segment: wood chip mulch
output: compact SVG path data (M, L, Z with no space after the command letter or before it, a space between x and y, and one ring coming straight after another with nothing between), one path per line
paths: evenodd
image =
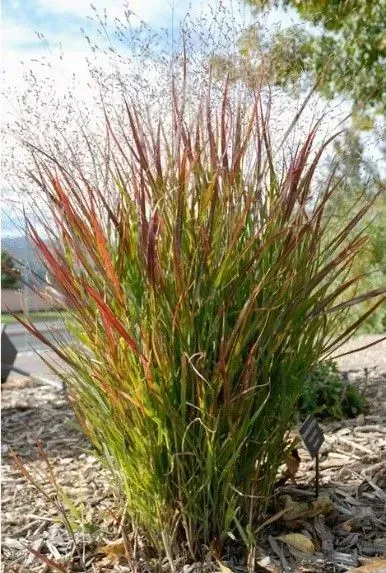
M58 570L101 573L110 571L133 572L123 552L115 551L113 541L121 548L122 526L117 503L108 487L109 477L89 448L87 441L79 432L62 391L56 387L27 379L16 379L2 385L2 572L40 573ZM295 483L288 484L277 490L272 522L263 530L259 552L256 556L256 571L344 572L358 569L358 573L386 572L386 348L383 342L373 353L367 352L367 362L357 358L338 362L346 377L360 388L368 399L369 411L353 419L324 424L325 442L321 448L320 471L320 496L325 506L315 512L314 491L315 463L303 448L299 450L301 461ZM61 518L60 505L55 487L47 481L47 462L40 457L35 444L36 439L42 443L59 488L63 488L72 505L72 534L68 533ZM225 555L222 566L181 562L175 565L176 572L191 573L198 570L245 571L231 555ZM307 553L279 538L295 532L312 541L314 552ZM14 465L12 451L18 453L44 493L39 493ZM142 563L141 570L167 571L171 568L166 560L161 566ZM97 548L107 544L114 549L102 556L97 553ZM295 513L292 518L283 509L289 502ZM296 520L296 510L304 514Z

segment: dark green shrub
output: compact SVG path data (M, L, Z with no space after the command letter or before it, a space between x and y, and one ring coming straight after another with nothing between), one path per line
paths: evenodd
M18 287L19 280L20 276L20 271L16 268L15 263L13 259L7 252L2 249L1 252L1 287L8 289L14 289Z
M300 417L305 418L309 415L323 418L341 419L355 417L362 411L365 406L365 400L357 389L349 382L343 378L336 365L333 360L326 360L316 364L307 378L304 387L299 403Z

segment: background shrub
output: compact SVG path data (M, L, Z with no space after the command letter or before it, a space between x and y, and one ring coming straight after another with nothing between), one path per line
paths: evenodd
M6 251L2 249L1 252L1 287L13 289L18 288L19 284L20 274L20 270L16 266L14 261L10 255Z
M344 380L335 363L331 359L317 363L313 368L307 377L299 403L299 408L300 414L303 419L309 416L316 416L320 418L326 418L339 419L355 417L365 408L365 401L358 389L346 380Z

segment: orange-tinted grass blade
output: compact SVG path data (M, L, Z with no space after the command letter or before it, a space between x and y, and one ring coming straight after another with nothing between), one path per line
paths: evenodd
M142 359L146 362L147 360L141 351L139 347L137 342L130 336L122 324L111 310L103 300L97 291L93 287L89 285L85 285L86 290L95 302L103 315L116 330L127 343L132 350Z

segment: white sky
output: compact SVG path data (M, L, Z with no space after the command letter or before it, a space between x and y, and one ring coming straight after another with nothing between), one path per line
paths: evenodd
M93 40L97 41L96 26L90 21L90 17L96 17L89 0L2 0L1 51L2 85L7 97L2 97L1 116L3 126L9 121L17 121L24 117L16 101L30 88L30 81L25 79L25 75L31 69L37 78L39 84L49 91L51 86L55 86L55 94L58 99L64 95L72 84L74 74L78 102L89 107L95 95L88 86L88 67L85 59L92 54L81 29ZM102 17L106 6L108 19L111 23L116 18L125 20L125 9L133 10L137 17L134 22L143 19L154 29L177 27L180 21L189 13L195 16L206 13L210 16L211 9L216 9L220 0L192 0L188 2L184 0L134 0L124 3L119 0L94 0L92 4ZM11 223L15 218L17 194L3 191L8 187L7 179L2 177L2 188L1 231L2 235L20 235L20 230ZM2 153L3 159L10 153L15 144L3 138ZM237 0L223 0L228 10L237 4ZM98 61L100 65L108 67L108 59L98 55ZM46 42L37 36L37 32L43 34ZM41 65L43 60L49 63L51 67ZM10 197L13 203L7 202ZM40 98L44 103L44 95ZM46 113L41 109L39 113ZM31 93L28 97L31 102Z
M89 0L3 0L2 5L1 63L3 78L8 97L2 101L2 119L3 125L10 119L18 121L20 112L15 102L25 91L29 84L23 76L27 69L32 69L42 86L50 84L54 85L57 97L65 93L75 73L77 97L79 101L89 105L94 96L87 84L88 76L86 58L90 56L90 49L81 32L82 27L93 41L97 36L96 29L88 17L93 15ZM153 29L170 28L178 29L178 25L188 13L194 16L205 15L210 19L219 12L219 1L238 23L250 23L250 13L244 2L239 3L235 0L174 0L132 0L124 6L119 0L94 0L93 4L102 16L105 6L110 21L114 18L123 18L125 8L134 11L139 18L145 20ZM269 28L279 26L288 26L299 21L293 11L287 14L276 12L262 17L262 24ZM2 235L13 232L8 221L13 209L3 203L2 214ZM7 155L8 142L3 139L2 154ZM37 37L36 32L42 33L47 41L46 45ZM51 67L41 65L42 58L51 63ZM3 179L2 186L7 188L7 181ZM103 64L103 58L99 57L99 63ZM65 58L59 57L62 52Z

